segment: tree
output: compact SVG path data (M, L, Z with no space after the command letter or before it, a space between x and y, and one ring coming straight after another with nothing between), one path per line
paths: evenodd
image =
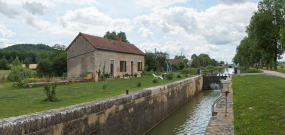
M166 60L169 59L169 54L165 52L157 52L155 53L156 59L157 60L159 65L158 65L161 70L164 66Z
M37 74L40 76L51 76L52 74L52 70L53 72L52 67L52 63L49 59L45 58L47 59L39 59L37 65Z
M8 62L6 59L1 59L0 62L0 68L1 70L5 70L9 69Z
M178 65L181 71L183 68L184 70L185 64L184 62L180 62Z
M52 66L53 72L54 72L56 76L62 76L64 72L65 74L67 71L67 57L66 53L62 53L60 54L56 57L53 59Z
M148 52L146 52L145 55L145 66L147 66L147 70L150 71L151 69L156 70L158 68L158 64L159 64L154 53Z
M127 39L127 37L125 33L125 32L120 31L119 33L116 33L116 31L111 32L107 31L103 37L106 38L110 39L117 40L117 36L121 36L122 38L122 42L130 43L129 42Z
M16 56L16 58L12 63L13 66L21 66L21 63L18 56Z
M26 57L24 61L23 62L28 69L31 62L31 58L30 57Z

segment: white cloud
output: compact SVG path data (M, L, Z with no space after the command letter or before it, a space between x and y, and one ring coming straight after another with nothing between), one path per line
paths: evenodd
M252 0L219 0L217 1L223 4L231 4L240 3L244 3Z
M154 40L154 36L153 38L154 33L150 31L150 30L143 27L141 27L140 29L139 27L138 33L142 35L141 36L145 37L152 41Z
M39 15L44 15L45 11L47 10L47 6L46 6L39 2L34 2L35 1L31 2L27 2L23 3L23 9L24 7L27 11L28 9L28 12L34 15L38 14Z
M15 33L15 32L12 31L6 28L4 25L0 23L0 33L1 33L3 37L10 37L16 34Z
M25 22L24 20L25 24L26 24L31 26L37 29L37 30L41 30L40 31L48 29L51 25L50 22L41 20L36 20L36 17L34 15L27 13L26 15Z
M220 48L218 46L210 44L209 44L206 46L210 49L208 50L215 51L220 51Z
M0 48L4 48L8 45L6 45L8 41L8 39L2 38L0 38Z
M137 0L137 4L145 7L152 8L159 8L166 7L172 5L176 3L184 3L190 0Z
M7 6L8 5L0 0L0 13L1 13L7 17L10 18L15 18L15 16L19 14L19 12Z
M128 19L114 19L107 15L101 12L95 7L88 7L79 9L71 11L73 10L68 11L65 15L62 16L57 18L58 22L58 26L60 30L53 29L55 33L69 33L70 31L74 33L83 32L87 32L91 34L99 34L101 35L107 31L114 31L112 30L128 32L132 31L133 27L130 20Z
M46 5L47 7L51 6L55 6L58 3L75 4L84 5L88 5L93 4L98 2L95 0L79 0L81 1L75 0L24 0L24 2L31 2L29 3L33 2L40 3L43 5ZM9 4L18 5L22 5L23 3L23 1L19 0L7 0L9 1L5 1Z

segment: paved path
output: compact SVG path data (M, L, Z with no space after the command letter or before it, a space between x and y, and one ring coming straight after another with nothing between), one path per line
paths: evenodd
M262 71L266 74L270 74L271 75L280 77L285 78L285 74L274 71L264 70Z
M228 102L227 107L227 112L225 116L225 109L226 105L224 100L222 100L216 105L215 110L217 113L217 115L216 116L212 116L209 122L205 135L234 135L234 127L233 120L234 122L233 105L233 96L232 83L231 78L228 78L226 79L230 81L229 90L230 94L229 92L227 99Z

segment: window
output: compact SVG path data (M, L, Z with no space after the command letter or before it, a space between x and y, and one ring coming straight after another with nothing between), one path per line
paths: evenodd
M120 72L126 72L126 61L120 61Z
M138 71L142 71L142 62L138 62Z

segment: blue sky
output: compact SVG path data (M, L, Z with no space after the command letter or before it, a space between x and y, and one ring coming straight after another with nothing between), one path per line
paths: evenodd
M170 58L182 54L189 58L193 54L208 53L210 57L220 61L222 60L231 63L231 60L235 54L235 48L246 35L245 28L249 23L250 18L257 9L257 4L260 0L154 0L82 0L7 0L0 0L0 49L14 44L27 43L37 44L42 43L52 46L55 44L65 44L67 47L80 31L81 32L102 37L108 31L124 31L129 41L134 44L143 51L154 51L155 48L159 51L170 53Z

